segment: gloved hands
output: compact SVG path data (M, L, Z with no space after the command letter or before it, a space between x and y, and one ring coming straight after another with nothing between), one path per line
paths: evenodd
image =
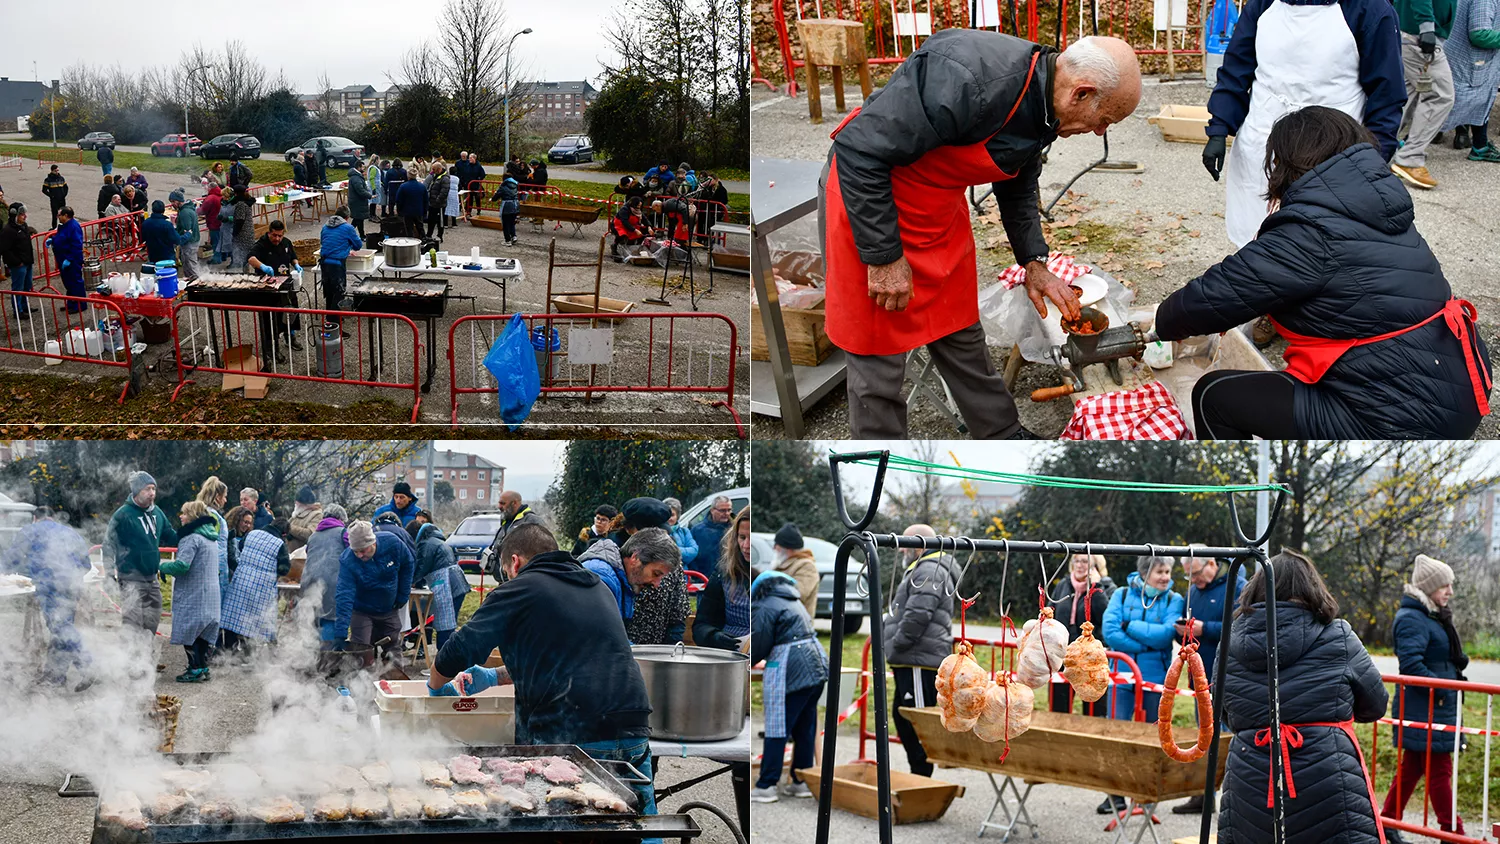
M260 264L260 270L269 276L274 276L275 272L274 267L267 264Z
M458 675L452 682L463 696L473 696L499 684L498 670L476 665Z
M1214 180L1218 181L1222 172L1226 155L1226 136L1210 136L1202 154L1202 159L1205 167Z
M1429 61L1434 59L1437 45L1437 37L1434 31L1428 31L1420 34L1418 38L1418 42L1420 50Z
M63 259L61 266L64 270L71 266L71 261L68 259Z
M440 687L435 689L430 686L428 688L429 696L461 696L452 681Z

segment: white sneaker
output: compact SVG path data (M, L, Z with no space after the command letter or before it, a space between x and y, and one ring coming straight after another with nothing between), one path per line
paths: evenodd
M803 782L788 782L780 786L780 793L786 796L795 798L812 799L814 796L807 784Z
M764 788L752 787L750 797L750 801L758 803L774 803L779 801L779 796L775 787Z

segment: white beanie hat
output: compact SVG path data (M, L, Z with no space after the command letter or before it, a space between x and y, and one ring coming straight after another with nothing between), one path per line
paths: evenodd
M1453 583L1454 575L1452 568L1447 564L1422 554L1418 554L1415 559L1411 580L1412 585L1429 596L1440 589Z

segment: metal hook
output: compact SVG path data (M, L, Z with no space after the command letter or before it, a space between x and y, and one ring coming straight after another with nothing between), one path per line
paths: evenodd
M978 553L977 545L972 538L964 537L971 549L971 553L956 577L953 582L951 589L945 590L946 597L951 598L957 596L958 588Z

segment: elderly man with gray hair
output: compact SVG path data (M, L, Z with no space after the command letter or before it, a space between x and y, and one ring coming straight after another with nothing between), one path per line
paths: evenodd
M1038 197L1042 153L1056 138L1088 133L1100 134L1132 113L1141 96L1140 68L1130 45L1118 39L1093 36L1080 39L1062 52L1001 33L953 28L929 37L864 104L838 127L820 184L819 217L826 268L827 336L848 355L847 392L853 438L890 439L907 437L906 403L901 394L907 352L926 345L974 438L1036 438L1021 425L1012 397L991 362L979 320L976 252L965 189L990 182L1016 262L1025 269L1026 294L1040 315L1046 317L1048 299L1068 318L1079 315L1079 300L1047 266L1049 250L1041 225Z
M408 605L415 566L415 556L407 544L388 532L376 532L369 521L356 521L349 524L347 533L349 546L340 556L336 590L335 613L333 631L335 646L341 648L341 641L347 630L347 642L367 646L389 637L393 642L392 650L399 650L399 641L403 628L403 615Z
M711 574L718 566L720 549L723 535L733 519L735 511L732 502L727 496L719 495L712 500L707 518L700 522L691 529L692 536L700 550L692 568L706 574Z
M681 555L677 543L667 531L658 527L639 529L619 547L610 539L600 540L591 545L580 560L584 568L596 574L609 589L614 598L626 627L634 616L637 596L641 589L658 586L667 575L681 569Z

